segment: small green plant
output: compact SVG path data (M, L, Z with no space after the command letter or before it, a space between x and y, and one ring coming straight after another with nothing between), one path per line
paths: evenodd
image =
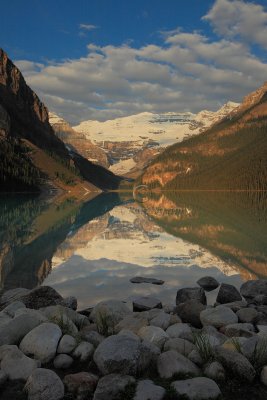
M108 314L107 312L102 311L98 311L96 315L96 321L97 329L99 333L105 336L113 335L115 332L115 319L112 314Z
M231 340L237 352L240 352L238 353L243 354L241 345L238 339L234 337L231 339Z
M73 328L73 324L71 320L67 317L61 309L59 315L52 316L50 319L50 321L58 325L60 328L63 334L68 334L72 336L74 336Z
M254 367L257 372L265 365L266 365L267 359L267 339L263 338L259 340L259 341L256 345L253 352L252 356L250 357L250 361L251 363Z
M196 347L204 363L206 363L215 359L215 356L214 351L209 339L209 336L205 334L199 333L193 333L193 340Z

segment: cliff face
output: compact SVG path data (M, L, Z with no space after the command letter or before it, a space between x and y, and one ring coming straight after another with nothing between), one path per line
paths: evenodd
M18 137L26 139L38 146L58 154L61 157L68 159L68 154L63 143L55 135L52 128L49 123L48 114L48 110L35 93L28 86L19 70L8 57L4 51L0 48L0 104L4 107L10 118L10 135L14 137Z
M229 190L267 190L267 138L266 134L267 126L267 84L265 83L261 88L245 97L243 103L222 120L206 131L181 143L169 147L151 163L144 173L141 179L143 183L153 187L163 187L170 190L188 189L193 190L197 189L206 190L220 189Z

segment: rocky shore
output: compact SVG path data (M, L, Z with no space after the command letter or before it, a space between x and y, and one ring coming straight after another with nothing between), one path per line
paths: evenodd
M160 400L267 399L267 280L248 281L242 285L239 292L233 285L221 283L215 305L207 305L205 291L213 290L220 285L214 278L204 277L194 287L177 290L176 305L163 305L159 299L143 297L134 300L131 310L123 301L111 300L99 303L95 307L77 312L77 300L73 296L65 299L51 287L43 286L31 291L21 288L10 290L4 293L0 300L0 400L61 400Z

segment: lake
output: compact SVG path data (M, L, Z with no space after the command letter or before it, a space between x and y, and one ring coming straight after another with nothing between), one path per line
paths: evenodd
M166 303L174 304L177 288L195 286L198 279L206 275L214 276L220 282L226 282L239 286L243 281L267 276L267 210L266 193L182 192L180 193L156 193L137 201L128 193L103 193L88 201L78 201L72 198L58 199L45 199L30 195L3 195L0 199L0 269L1 289L5 290L17 287L33 288L42 285L52 286L64 297L72 295L77 296L79 309L94 305L102 300L113 298L129 301L140 295L154 295ZM147 284L133 284L129 281L134 275L157 278L166 281L162 286ZM215 301L216 291L209 293L209 301Z

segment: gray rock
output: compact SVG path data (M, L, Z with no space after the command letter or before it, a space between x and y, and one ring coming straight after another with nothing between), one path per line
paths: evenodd
M21 342L19 348L27 355L32 355L43 363L46 363L52 360L55 356L58 344L59 341L62 335L61 329L56 325L52 323L43 323L35 328L26 335Z
M203 325L210 325L219 328L226 325L233 324L238 322L238 318L234 312L229 308L223 306L219 306L215 308L208 308L200 313L200 319Z
M27 308L36 309L40 309L40 308L54 305L59 304L62 300L63 302L63 297L54 289L52 287L46 286L41 286L34 289L32 290L26 294L20 297L19 300L23 302L26 306Z
M92 393L94 393L95 390L99 379L96 375L86 372L78 372L80 373L66 375L63 381L66 388L67 392L72 394L75 399L80 400L86 400L91 397Z
M20 301L14 301L7 306L1 311L0 315L7 314L8 316L13 318L15 316L15 312L20 309L22 308L26 308L25 304Z
M157 400L163 400L165 395L166 391L163 387L155 385L152 380L141 380L143 381L139 381L137 386L135 395L133 400L152 400L150 399Z
M62 382L56 373L48 369L38 368L32 373L28 379L24 388L28 395L28 400L61 400L64 396L64 386Z
M185 339L190 341L194 341L193 340L192 330L188 324L182 323L178 323L173 325L172 325L166 330L166 334L171 338L178 338Z
M253 367L249 361L243 355L238 352L235 352L219 347L215 349L216 358L223 366L227 371L231 371L233 375L236 375L242 379L248 380L251 383L254 379L256 373Z
M256 305L267 305L267 295L258 295L253 298L253 303L254 301Z
M121 320L115 327L114 331L117 333L124 329L130 330L131 331L135 333L137 333L142 327L147 326L148 326L148 319L143 317L141 318L135 315L131 314L132 315L128 315Z
M55 305L53 306L49 306L41 309L41 312L45 315L50 319L52 319L56 321L61 321L65 322L66 325L70 325L71 330L75 331L76 332L77 331L76 327L80 328L81 329L86 325L87 325L88 318L86 316L82 315L75 311L70 308L60 305ZM75 325L75 327L72 326Z
M4 344L15 344L19 343L22 338L30 331L39 325L47 319L43 316L41 317L31 314L33 313L26 313L28 314L23 314L16 317L12 319L4 325L0 327L0 346Z
M204 375L209 378L215 381L224 381L225 379L225 371L223 367L218 361L215 361L205 366L204 371Z
M259 280L251 280L246 282L241 285L240 292L242 296L246 299L252 299L259 295L262 295L267 296L267 280L261 279L257 279Z
M233 351L240 351L240 348L241 350L243 344L246 343L247 339L248 338L240 337L235 337L233 336L225 341L222 346L225 350L226 349Z
M119 396L123 394L125 390L128 385L135 385L135 380L132 376L115 374L111 374L106 376L105 376L99 380L96 390L94 394L93 400L117 400Z
M198 350L195 349L191 351L187 357L187 358L195 364L200 367L204 364L204 362Z
M164 345L164 351L174 350L181 354L185 356L187 356L195 349L196 349L195 345L187 340L179 338L174 338L166 341Z
M261 338L257 335L254 336L246 340L242 343L241 344L241 351L244 356L250 360L251 359L254 357L256 350L257 344Z
M168 334L162 329L158 327L152 326L148 326L141 328L138 333L138 336L144 340L146 340L152 343L157 346L161 349L163 348L164 344L169 338Z
M201 278L197 281L197 284L201 287L206 291L211 291L217 288L219 285L218 281L214 278L210 276L206 276Z
M133 302L133 311L138 311L138 312L150 310L154 308L162 308L162 304L160 300L156 298L145 296L147 297L142 297L136 298Z
M58 353L69 354L74 350L77 345L76 339L73 336L69 335L64 335L60 340L58 345L57 352Z
M147 365L147 359L151 360L150 364L156 364L158 356L161 354L161 351L158 346L155 345L149 341L148 342L145 338L142 343L143 352L142 352L140 360L140 365ZM145 367L141 367L141 369L145 369Z
M203 288L195 287L193 288L184 288L180 289L177 291L176 300L176 305L181 304L179 303L184 303L190 300L194 300L201 303L205 305L207 304L207 298L206 300L205 290L204 292Z
M73 296L69 296L69 297L64 298L61 303L61 305L71 309L75 311L77 310L78 302L77 303L77 298Z
M165 281L153 278L142 277L136 276L138 277L131 278L130 281L132 283L138 283L136 284L143 283L148 283L157 285L161 285L165 283L163 282Z
M162 378L170 379L177 374L187 376L196 376L200 375L200 369L192 362L181 354L171 350L163 353L158 357L157 364L157 369L160 376Z
M200 312L204 310L207 307L198 301L194 300L190 300L186 302L178 304L176 308L176 312L181 318L183 322L189 323L193 326L197 328L203 327L202 326L202 324L200 320Z
M115 326L120 322L123 318L131 313L130 309L126 306L123 302L115 300L108 300L99 303L94 307L91 313L90 317L97 325L99 332L104 334L107 325L109 329L109 333L114 333Z
M71 366L73 362L73 358L66 354L60 354L56 356L53 363L55 368L58 369L67 369Z
M257 328L259 332L258 333L259 335L263 335L263 336L267 335L267 325L257 325Z
M203 377L194 378L180 381L173 382L171 386L173 387L179 396L183 396L189 400L213 400L217 399L221 396L221 392L217 384L212 380L208 378Z
M145 361L142 357L142 352L145 350L141 343L134 339L123 335L114 335L107 338L99 345L94 354L94 360L98 368L103 375L114 373L129 374L134 375L147 367L152 359L147 358Z
M166 313L162 311L161 313L160 313L150 321L150 325L158 327L164 330L165 330L170 326L171 322L171 315Z
M233 302L242 300L242 298L240 294L236 288L232 285L224 283L222 283L219 290L216 301L221 304Z
M121 330L118 334L119 335L124 335L134 339L138 341L140 341L141 340L139 336L133 332L129 330L125 329Z
M218 339L220 345L224 343L228 338L223 334L219 332L218 331L214 326L211 326L207 325L203 327L201 331L203 335L204 334L208 334L207 335L215 337L217 339Z
M258 315L258 313L255 309L251 308L242 308L236 312L236 316L237 315L240 322L247 323L253 323L256 319Z
M39 362L30 358L26 356L15 346L6 346L6 350L3 355L1 363L1 368L10 380L24 380L26 381L33 371L40 366Z
M101 344L105 338L105 337L97 332L93 331L87 331L86 329L82 329L84 330L80 331L81 337L83 340L87 341L92 344L93 344L95 348L99 346L100 342Z
M29 289L23 288L14 288L16 289L11 289L5 292L4 293L1 298L0 303L2 305L7 305L19 299L24 295L28 294L30 291Z
M267 366L264 366L262 369L260 377L261 383L265 385L266 387L267 385Z
M238 311L242 309L247 307L248 303L244 300L240 301L236 301L228 303L226 303L222 306L227 307L229 308L236 313Z
M94 351L94 347L91 343L87 342L81 342L74 351L72 355L76 358L79 358L81 362L83 362L87 361L92 358Z
M255 335L255 330L253 325L249 323L237 323L233 324L230 324L226 326L225 325L224 331L225 335L229 337L251 337Z

